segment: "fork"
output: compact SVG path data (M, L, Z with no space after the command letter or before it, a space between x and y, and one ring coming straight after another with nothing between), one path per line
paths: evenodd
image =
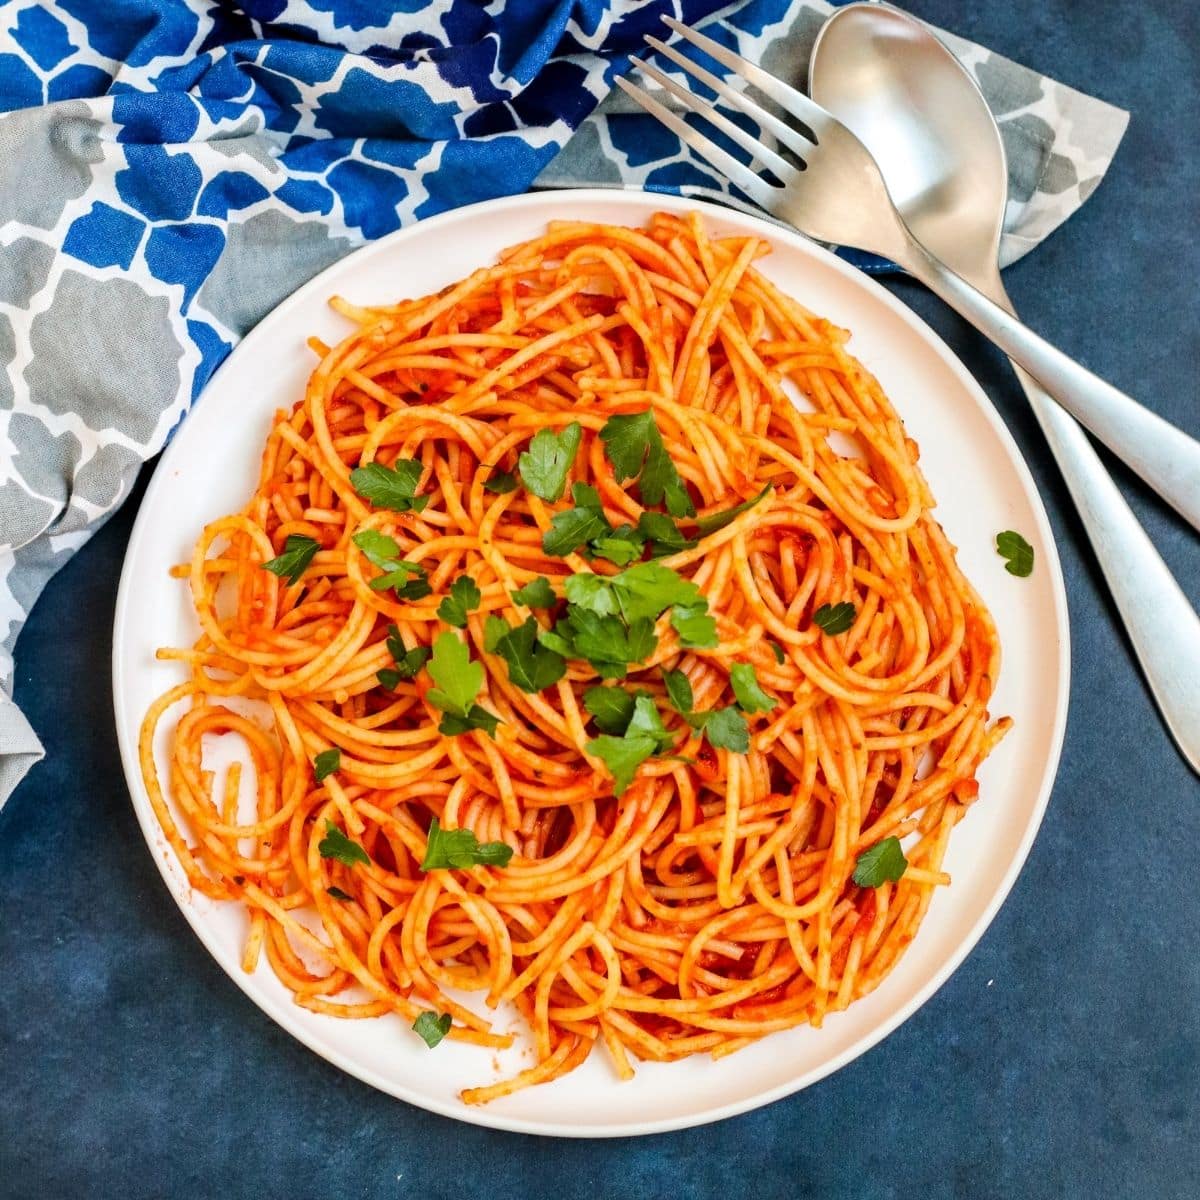
M635 56L630 61L674 98L753 156L748 166L625 77L615 81L629 97L670 129L766 211L818 241L856 248L890 258L929 288L1041 383L1047 392L1150 485L1194 527L1200 530L1200 442L1133 400L1046 341L951 270L916 239L895 208L875 160L859 139L845 126L806 95L709 38L664 15L667 27L776 103L805 127L795 128L658 38L646 36L646 43L752 121L796 158L795 164L656 67ZM756 161L780 182L774 183L752 168Z

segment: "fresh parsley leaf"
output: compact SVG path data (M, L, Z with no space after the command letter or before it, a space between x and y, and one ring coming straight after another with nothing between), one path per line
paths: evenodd
M669 670L663 672L663 679L669 701L676 710L683 714L690 712L694 704L693 690L686 674L681 670Z
M483 484L484 490L497 494L509 494L518 487L518 480L513 473L502 470L494 470L489 477Z
M566 657L586 659L603 678L624 678L629 664L642 662L652 654L657 644L652 619L642 618L627 625L616 615L603 615L572 604L565 618L557 623L553 631L541 633L539 640L547 647Z
M646 562L634 566L612 577L609 582L615 594L621 612L628 623L641 618L657 619L669 606L682 607L702 606L706 610L707 602L694 583L685 579L670 568L654 562Z
M620 566L626 566L642 556L644 545L644 538L633 526L626 524L614 530L611 534L592 540L589 547L593 554L606 559Z
M767 484L755 497L728 509L698 518L699 536L704 537L722 529L743 513L754 507L764 499L772 489L773 484Z
M335 747L318 753L314 760L314 773L316 781L320 782L334 772L340 769L341 755L340 749Z
M672 610L670 621L679 636L681 646L692 648L712 648L718 645L715 619L708 612L707 600L702 597L698 604L681 606L677 605Z
M735 663L730 670L730 681L738 705L743 711L751 713L772 711L778 704L778 700L763 691L758 683L754 667L747 663Z
M468 648L454 633L446 631L435 641L428 667L429 673L438 686L429 690L427 700L444 714L438 728L443 735L454 736L476 729L481 729L494 738L500 718L474 701L483 683L484 671L479 663L471 661Z
M452 1024L451 1014L447 1013L438 1015L429 1010L420 1012L412 1027L430 1049L435 1048L445 1037L450 1031Z
M446 830L441 828L438 818L433 817L427 837L426 853L420 865L420 871L443 869L461 869L479 865L502 867L507 866L513 855L513 849L504 842L479 843L474 833L469 829Z
M604 514L598 493L590 486L576 483L572 489L573 507L554 514L551 519L551 528L543 535L542 548L546 554L558 557L564 557L587 545L592 539L604 536L611 531L611 526Z
M637 530L649 544L652 557L661 557L693 548L698 544L697 540L687 538L682 534L673 518L667 514L645 511L639 517Z
M856 610L854 604L849 602L843 602L835 605L824 604L817 609L813 616L813 622L827 634L832 636L841 634L850 629L856 618Z
M673 517L693 516L695 510L675 466L666 450L652 410L639 413L614 416L607 421L600 433L617 482L639 475L639 490L643 502L647 507L664 503Z
M495 653L497 644L508 632L510 627L507 621L494 615L490 615L485 618L484 631L484 649L489 653Z
M1009 529L998 534L996 538L997 552L1006 560L1005 569L1011 574L1018 577L1027 577L1032 573L1034 562L1034 549L1022 535Z
M397 459L391 468L376 462L351 470L350 481L357 494L377 507L398 511L422 511L428 503L429 497L415 494L423 469L421 461L413 459Z
M592 715L598 728L604 733L619 736L624 734L633 715L635 702L634 696L623 688L612 686L598 686L589 689L583 693L584 708Z
M616 614L618 609L617 600L610 577L588 572L579 572L567 578L564 585L565 597L571 605L591 611L603 616Z
M545 501L552 502L559 500L564 491L567 474L575 458L581 442L582 428L578 422L573 422L558 433L550 429L541 429L530 441L528 450L519 455L518 470L526 488Z
M898 838L890 835L859 854L852 878L854 883L862 887L878 887L885 881L897 882L907 870L908 862Z
M655 740L657 753L667 748L673 743L675 735L666 729L652 697L644 693L635 697L633 713L625 733L626 738L646 736Z
M778 664L783 665L786 660L786 655L782 646L772 640L766 643L771 650Z
M336 900L343 901L353 901L354 897L335 885L325 888L326 893Z
M398 599L419 600L433 591L428 583L425 569L421 564L409 562L400 558L401 551L399 545L391 538L373 529L364 529L353 535L351 539L373 565L384 573L368 582L370 589L378 591L394 589Z
M529 616L523 624L507 631L496 639L491 651L504 658L508 666L509 679L517 687L529 693L538 693L558 682L566 672L566 660L557 652L538 642L540 627L535 618Z
M643 735L618 737L604 735L587 743L584 748L585 752L601 759L604 763L613 779L613 791L616 796L621 796L631 783L638 767L655 753L658 743L653 736Z
M510 593L512 599L515 604L538 609L548 609L554 607L558 599L547 578L543 576L538 576L525 586Z
M456 736L477 729L481 729L494 739L497 726L502 722L498 716L478 704L472 704L465 714L446 713L438 725L439 732L446 736Z
M387 647L395 665L394 672L398 679L413 679L430 656L430 648L422 645L407 649L395 624L389 624L388 629Z
M693 727L702 730L711 745L715 748L722 748L743 754L749 752L749 732L743 715L735 708L731 707L699 713L686 714L686 718Z
M321 543L303 534L288 534L283 552L278 556L263 563L263 568L280 577L286 577L289 584L295 584L310 564Z
M468 613L478 607L482 599L480 590L472 578L466 574L457 578L451 586L449 594L442 599L437 611L440 618L447 623L459 628L466 628Z
M393 668L382 668L376 672L376 678L379 684L387 690L394 691L402 679L399 671Z
M332 821L327 819L325 823L326 833L318 844L319 855L323 858L335 860L348 867L358 864L369 865L371 860L364 848L346 836Z
M366 528L354 534L351 539L372 565L382 569L392 562L401 559L401 549L394 539L374 529Z

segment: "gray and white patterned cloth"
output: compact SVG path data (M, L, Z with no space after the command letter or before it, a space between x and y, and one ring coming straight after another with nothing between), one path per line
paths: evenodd
M0 177L0 789L0 806L43 752L36 735L11 698L17 635L44 583L120 504L142 464L158 452L222 358L262 316L309 277L367 241L443 208L529 187L607 186L677 191L742 205L709 169L610 86L646 12L639 4L575 0L576 7L522 0L519 31L472 32L466 46L431 46L430 22L389 13L387 27L362 29L360 6L301 0L239 6L236 17L204 0L174 0L149 23L110 21L106 3L14 0L0 11ZM1125 129L1128 114L948 34L945 40L973 72L1000 124L1009 160L1011 191L1001 258L1008 264L1038 244L1084 202L1104 175ZM781 77L802 80L813 38L831 8L817 0L745 0L716 12L709 32ZM678 0L660 6L694 19L713 13L716 2ZM458 65L490 45L482 81L466 82ZM449 37L457 0L431 0ZM528 27L526 3L547 15L545 29ZM504 21L480 5L460 21ZM520 35L522 54L505 56L503 43ZM406 110L405 128L389 123L398 106ZM503 166L479 170L484 150ZM378 51L383 44L401 46L392 60ZM530 67L535 42L546 53ZM307 20L311 37L294 40Z

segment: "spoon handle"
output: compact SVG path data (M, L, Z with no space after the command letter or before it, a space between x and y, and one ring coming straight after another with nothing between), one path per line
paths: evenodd
M1029 374L1013 364L1074 501L1146 679L1165 722L1185 759L1200 774L1200 618L1115 484L1083 430L1065 410L1058 406Z
M1021 321L960 277L908 234L900 263L1036 379L1047 393L1122 459L1194 527L1200 530L1200 443L1103 380L1025 326Z

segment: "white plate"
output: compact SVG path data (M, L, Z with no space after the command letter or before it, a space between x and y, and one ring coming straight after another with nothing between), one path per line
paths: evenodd
M1066 716L1069 669L1067 614L1060 567L1046 516L1015 444L975 381L928 328L872 280L799 236L733 211L661 195L593 190L536 194L484 203L421 222L363 249L333 266L287 299L244 340L218 372L168 448L146 493L129 545L118 597L114 634L114 696L120 749L137 816L167 886L200 939L232 979L274 1020L326 1059L381 1090L435 1112L481 1125L560 1136L615 1136L666 1131L727 1117L795 1092L846 1064L895 1029L945 981L982 935L1013 883L1039 826L1056 770ZM947 861L954 885L939 892L913 946L879 989L824 1025L776 1034L720 1062L701 1057L674 1064L642 1064L632 1082L618 1083L601 1051L567 1077L479 1108L462 1105L457 1091L498 1077L491 1051L446 1041L433 1054L397 1019L344 1021L300 1009L264 963L251 977L239 968L246 919L240 907L193 895L149 805L137 762L138 726L151 701L183 675L180 666L155 661L156 647L190 645L198 633L184 583L168 578L168 566L186 560L204 523L243 506L253 487L272 413L299 398L314 361L304 342L312 333L335 343L348 327L325 303L334 292L366 305L434 292L560 217L640 225L656 210L684 211L699 207L717 232L766 235L775 247L761 269L788 292L854 334L849 349L877 376L921 447L921 464L940 503L938 515L999 626L1005 658L991 712L1015 716L1016 726L980 772L981 799L954 833ZM1009 576L993 547L996 532L1020 530L1035 547L1036 569L1027 580ZM504 1075L530 1064L531 1051L526 1043L498 1057Z

